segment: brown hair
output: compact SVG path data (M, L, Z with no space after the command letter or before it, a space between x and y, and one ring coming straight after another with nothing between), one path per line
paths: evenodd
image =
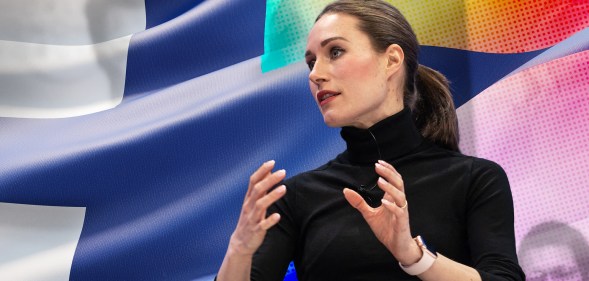
M326 14L341 13L351 15L360 20L359 29L369 35L373 48L378 52L383 52L392 44L398 44L403 50L405 57L405 67L406 73L404 91L404 105L411 109L417 127L425 138L441 146L459 152L458 144L459 138L457 118L448 80L440 73L432 69L419 64L418 59L419 44L417 38L410 25L398 9L381 0L340 0L327 5L316 19L316 21Z

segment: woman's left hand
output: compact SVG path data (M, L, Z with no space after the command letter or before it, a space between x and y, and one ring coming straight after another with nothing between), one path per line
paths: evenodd
M370 207L362 197L356 192L348 188L344 188L344 195L347 201L362 214L364 218L378 239L394 256L401 263L407 265L412 264L418 261L422 255L421 250L414 241L411 235L409 223L409 217L403 182L401 175L391 165L384 161L380 160L375 165L375 170L380 177L377 184L385 193L382 201L382 205L376 208Z

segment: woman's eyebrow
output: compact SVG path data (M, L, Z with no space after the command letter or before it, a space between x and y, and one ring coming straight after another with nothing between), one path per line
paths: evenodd
M350 41L345 38L340 36L333 36L335 37L331 37L324 40L320 43L320 46L323 47L329 43L329 42L337 40L343 40L348 42ZM312 55L312 54L308 49L305 53L305 57Z
M324 40L320 43L321 47L323 47L329 43L330 42L336 40L342 40L350 42L345 38L340 36L334 36L336 37L331 37Z

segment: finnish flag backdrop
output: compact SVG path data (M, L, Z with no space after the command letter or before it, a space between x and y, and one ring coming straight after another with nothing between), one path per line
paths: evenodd
M272 159L291 176L322 164L346 148L337 129L326 127L308 89L308 71L303 61L306 35L320 9L330 1L294 0L0 0L0 280L211 280L220 265L232 231L235 227L250 174L264 161ZM562 1L461 0L427 1L393 0L414 27L421 44L421 63L442 71L451 81L458 112L463 153L495 160L508 172L515 205L516 237L518 243L532 226L547 220L565 221L589 237L589 36L589 2L576 0ZM296 279L290 271L285 278Z

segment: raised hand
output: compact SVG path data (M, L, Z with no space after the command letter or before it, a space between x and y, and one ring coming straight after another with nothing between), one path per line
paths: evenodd
M417 261L421 255L421 251L416 245L411 235L409 223L409 217L404 189L403 179L393 166L380 159L375 165L375 170L379 176L378 185L385 193L382 201L382 205L376 208L370 207L362 197L356 192L348 188L344 188L344 195L347 201L362 214L364 218L378 239L395 257L399 261L404 264L411 264Z
M284 179L286 174L284 170L280 170L273 173L272 170L276 162L272 160L262 164L260 168L251 175L247 192L243 204L239 220L236 228L231 237L230 246L233 250L235 254L246 256L252 256L262 243L268 229L275 225L280 220L280 216L277 212L266 217L266 212L269 206L282 197L286 192L286 187L282 185L269 192L270 189Z
M250 280L250 274L253 255L262 243L266 234L268 229L278 223L280 219L280 215L276 213L266 216L266 212L269 206L286 194L286 187L282 185L269 192L270 189L284 179L286 174L284 170L280 170L273 173L275 162L272 160L263 164L251 175L247 192L245 197L237 226L231 237L228 249L216 279L220 281L229 281Z

